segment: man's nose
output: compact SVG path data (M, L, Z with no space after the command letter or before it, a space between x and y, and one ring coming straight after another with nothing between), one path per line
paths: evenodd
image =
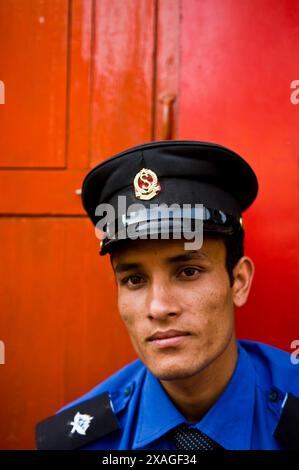
M174 294L173 290L167 281L158 280L153 283L149 293L148 306L148 316L150 319L163 320L171 316L177 316L180 312L179 307L179 303Z

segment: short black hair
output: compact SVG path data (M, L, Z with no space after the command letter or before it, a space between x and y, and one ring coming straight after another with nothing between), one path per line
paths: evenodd
M226 268L229 276L231 288L234 283L234 279L233 270L236 265L241 257L244 256L244 230L240 229L235 232L231 235L222 238L225 244L226 250Z

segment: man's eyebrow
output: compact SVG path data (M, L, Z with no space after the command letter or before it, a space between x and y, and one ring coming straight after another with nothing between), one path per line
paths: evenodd
M186 253L180 254L166 259L166 263L172 264L189 261L196 259L202 260L206 260L208 259L206 255L204 253L193 250ZM115 268L115 273L120 273L132 270L140 269L144 266L143 265L142 263L118 263Z
M140 269L142 266L142 264L140 263L118 263L115 268L115 272L118 273L124 272L136 269Z
M179 255L177 255L173 257L167 258L167 262L171 263L175 263L188 261L196 259L202 260L206 260L209 258L204 253L193 250Z

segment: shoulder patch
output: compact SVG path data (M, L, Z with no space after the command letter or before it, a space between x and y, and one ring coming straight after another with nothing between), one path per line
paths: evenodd
M108 391L102 394L73 406L53 416L48 418L37 424L36 429L36 439L37 449L42 450L71 450L76 449L94 441L121 428L112 407Z
M286 447L286 449L299 450L299 398L295 396L291 393L289 393L286 401L283 407L280 419L276 428L274 432L274 437Z

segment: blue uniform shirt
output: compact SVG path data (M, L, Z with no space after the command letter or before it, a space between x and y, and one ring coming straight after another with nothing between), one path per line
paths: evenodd
M150 450L174 450L175 446L169 439L167 433L175 427L183 423L199 429L228 450L256 450L263 449L274 450L283 448L273 435L279 419L288 391L299 397L299 367L291 363L290 354L265 344L249 341L238 341L238 358L235 370L228 384L218 399L200 421L192 424L187 421L171 400L156 377L149 371L139 359L131 363L104 381L78 400L68 405L64 409L108 391L112 406L119 421L121 429L113 432L82 448L86 449L113 450L143 449Z

